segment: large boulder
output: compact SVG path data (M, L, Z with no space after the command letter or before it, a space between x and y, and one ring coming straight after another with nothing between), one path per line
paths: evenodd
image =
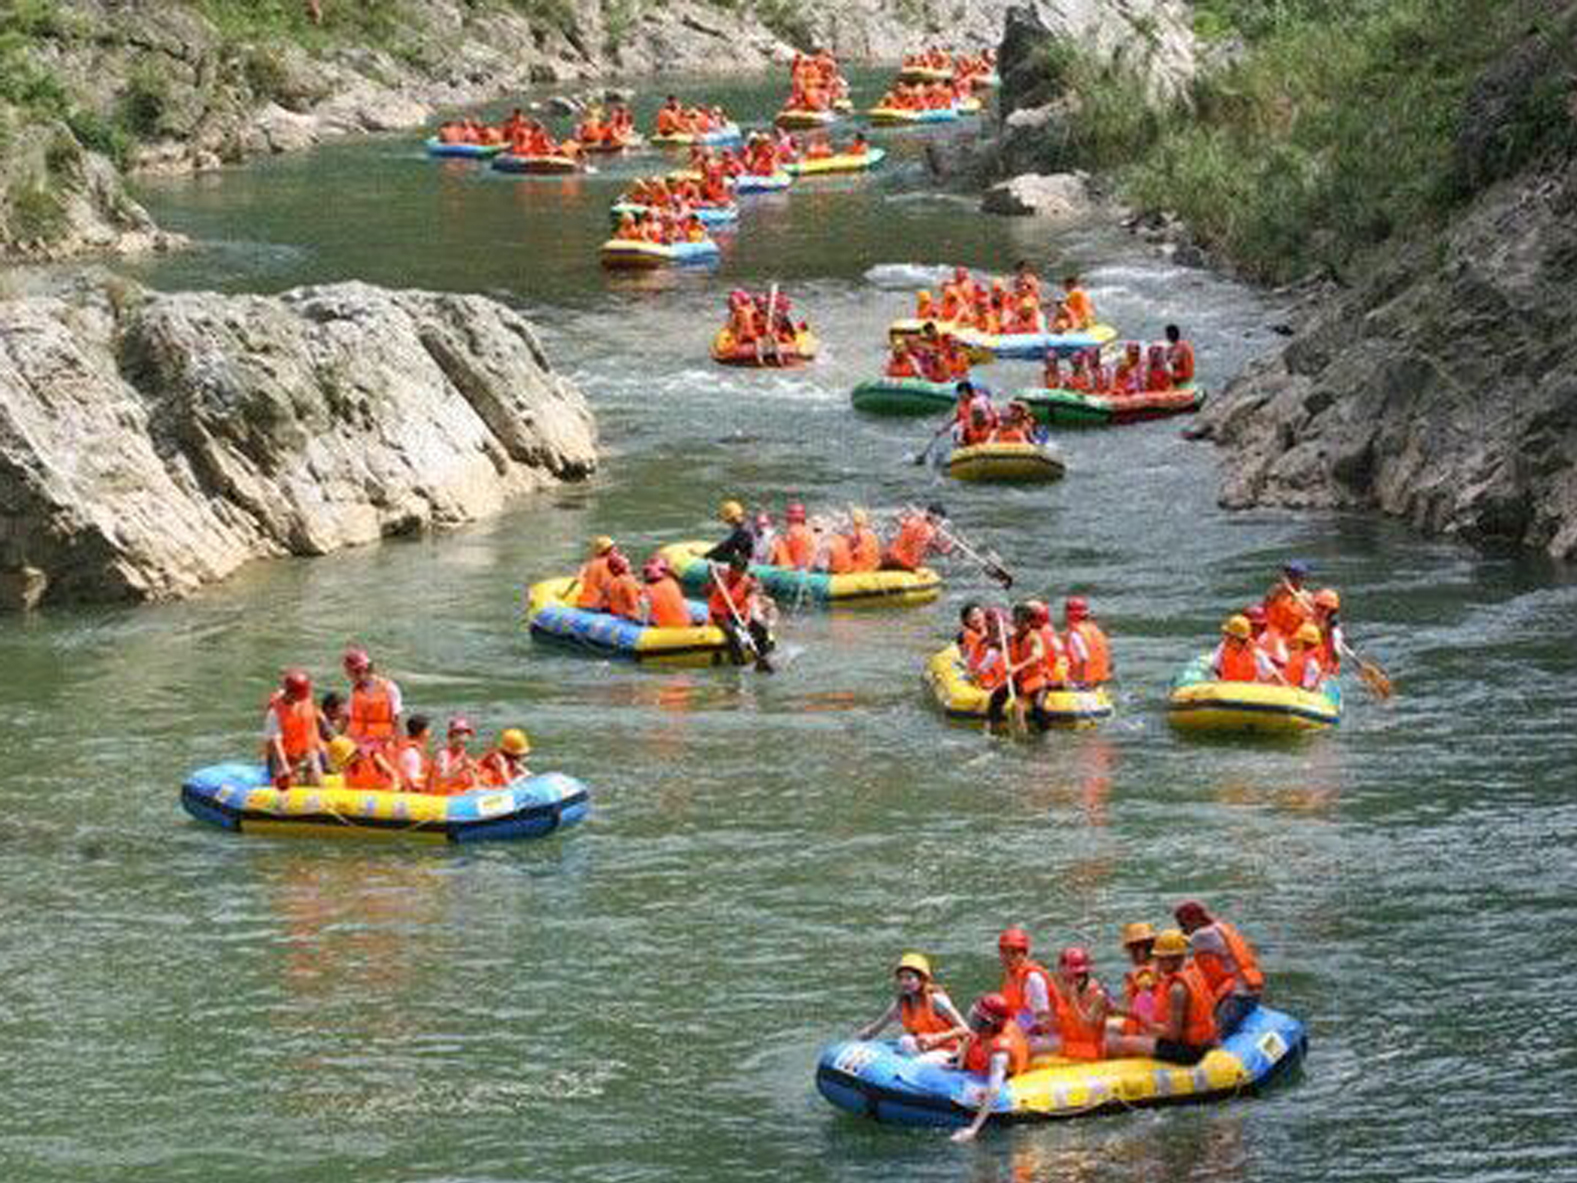
M283 554L320 555L396 533L457 525L495 512L515 495L590 473L596 463L595 423L581 393L554 373L529 323L508 308L483 297L383 290L351 283L297 290L272 298L201 293L153 295L118 290L85 299L38 298L0 303L0 592L15 605L54 599L168 599L188 594L254 558Z
M1084 174L1078 173L1049 174L1023 174L993 186L983 196L981 207L984 212L1013 216L1033 216L1064 221L1073 221L1088 216L1094 208Z

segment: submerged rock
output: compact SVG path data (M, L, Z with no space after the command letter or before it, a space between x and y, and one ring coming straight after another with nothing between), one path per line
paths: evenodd
M12 607L65 599L170 599L224 578L250 559L276 555L320 555L392 534L453 526L496 512L514 495L587 475L596 465L595 423L581 393L554 373L528 321L484 297L391 291L349 283L300 289L276 297L102 292L88 299L36 298L0 303L0 603Z
M1088 216L1094 208L1084 174L1077 173L1048 174L1024 174L993 186L983 197L981 207L984 212L1012 216L1031 216L1068 221Z

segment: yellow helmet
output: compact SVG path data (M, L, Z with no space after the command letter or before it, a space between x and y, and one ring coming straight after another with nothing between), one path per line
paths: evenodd
M720 518L727 523L737 523L743 521L745 517L745 511L743 505L736 500L724 500L720 507Z
M894 972L909 970L917 973L929 981L932 976L931 964L926 956L917 952L907 952L898 961Z
M1163 931L1156 937L1152 952L1156 957L1182 956L1188 953L1190 945L1190 939L1179 929L1168 929Z
M1246 615L1237 614L1228 618L1222 626L1222 632L1235 638L1246 639L1252 635L1252 627Z
M340 735L331 740L328 746L328 752L331 763L335 770L342 770L359 751L357 741L348 736Z
M513 755L524 755L532 751L529 739L523 730L516 728L511 728L503 731L500 737L500 747L505 753Z
M1295 640L1307 645L1319 645L1322 641L1322 633L1318 626L1312 623L1304 623L1295 634Z
M855 508L851 510L850 518L852 525L856 527L864 527L868 525L869 519L867 511L860 508Z
M612 537L605 535L595 537L592 541L592 547L595 554L600 555L605 554L614 549L615 544Z
M1156 933L1152 925L1147 922L1133 922L1123 926L1121 942L1123 947L1156 939Z

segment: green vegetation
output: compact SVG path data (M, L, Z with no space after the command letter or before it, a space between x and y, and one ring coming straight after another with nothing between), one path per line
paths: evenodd
M15 178L5 190L5 202L9 215L8 219L10 234L15 240L24 242L33 241L53 242L60 238L67 226L63 199L39 178L29 176Z
M1454 156L1468 94L1478 74L1525 35L1529 20L1518 4L1486 6L1476 0L1199 0L1195 17L1212 36L1242 36L1248 48L1241 60L1195 85L1192 108L1153 113L1145 107L1137 78L1062 49L1048 51L1046 74L1078 99L1078 109L1046 147L1059 166L1075 165L1112 172L1125 196L1144 209L1170 211L1184 218L1199 244L1224 254L1257 279L1283 281L1323 269L1340 273L1368 250L1396 234L1435 226L1470 193ZM1533 89L1492 144L1496 175L1508 175L1561 137L1573 137L1566 87L1553 78ZM1571 45L1570 24L1551 33Z

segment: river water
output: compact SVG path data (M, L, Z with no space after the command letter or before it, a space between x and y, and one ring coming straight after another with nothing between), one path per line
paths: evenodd
M144 189L156 217L201 245L134 271L156 285L262 290L333 279L492 292L527 309L599 413L607 454L601 473L472 529L314 560L262 564L187 604L56 611L0 622L0 879L7 887L0 1147L5 1179L462 1180L1550 1179L1571 1170L1574 1063L1563 981L1577 954L1574 580L1536 557L1481 554L1360 515L1219 512L1213 502L1215 456L1165 423L1067 437L1068 479L1042 490L951 487L907 461L929 425L854 416L847 390L879 365L883 327L935 265L1082 267L1105 317L1141 338L1178 318L1195 339L1211 385L1272 344L1273 305L1209 274L1172 268L1110 229L1049 234L925 191L919 133L878 134L895 155L880 175L805 186L751 205L716 274L610 281L595 264L608 202L641 160L568 182L513 179L423 159L410 138L375 138ZM940 495L964 530L1001 553L1027 592L1087 594L1115 640L1120 714L1102 729L1015 743L944 722L924 697L919 670L982 580L957 566L942 604L901 614L791 616L783 672L647 672L533 646L518 624L522 585L571 568L590 534L616 534L632 552L705 532L719 497L884 509ZM923 948L957 997L993 986L995 931L1022 922L1048 957L1064 942L1088 942L1110 982L1120 975L1117 929L1196 894L1237 920L1263 951L1275 1002L1309 1021L1312 1051L1301 1077L1259 1099L993 1132L974 1148L837 1115L813 1091L816 1051L880 1010L898 953ZM176 795L185 770L252 750L260 705L281 664L302 662L326 678L349 639L366 642L422 709L531 730L538 767L564 769L592 786L595 813L584 827L541 843L467 850L237 838L186 821ZM1187 742L1167 731L1159 711L1168 676L1292 554L1342 590L1352 633L1397 677L1398 697L1379 705L1354 682L1340 730L1295 746ZM823 332L826 359L795 375L724 372L704 360L725 287L781 281ZM778 92L775 80L683 87L759 119ZM1009 387L1033 371L1000 364L985 376Z

